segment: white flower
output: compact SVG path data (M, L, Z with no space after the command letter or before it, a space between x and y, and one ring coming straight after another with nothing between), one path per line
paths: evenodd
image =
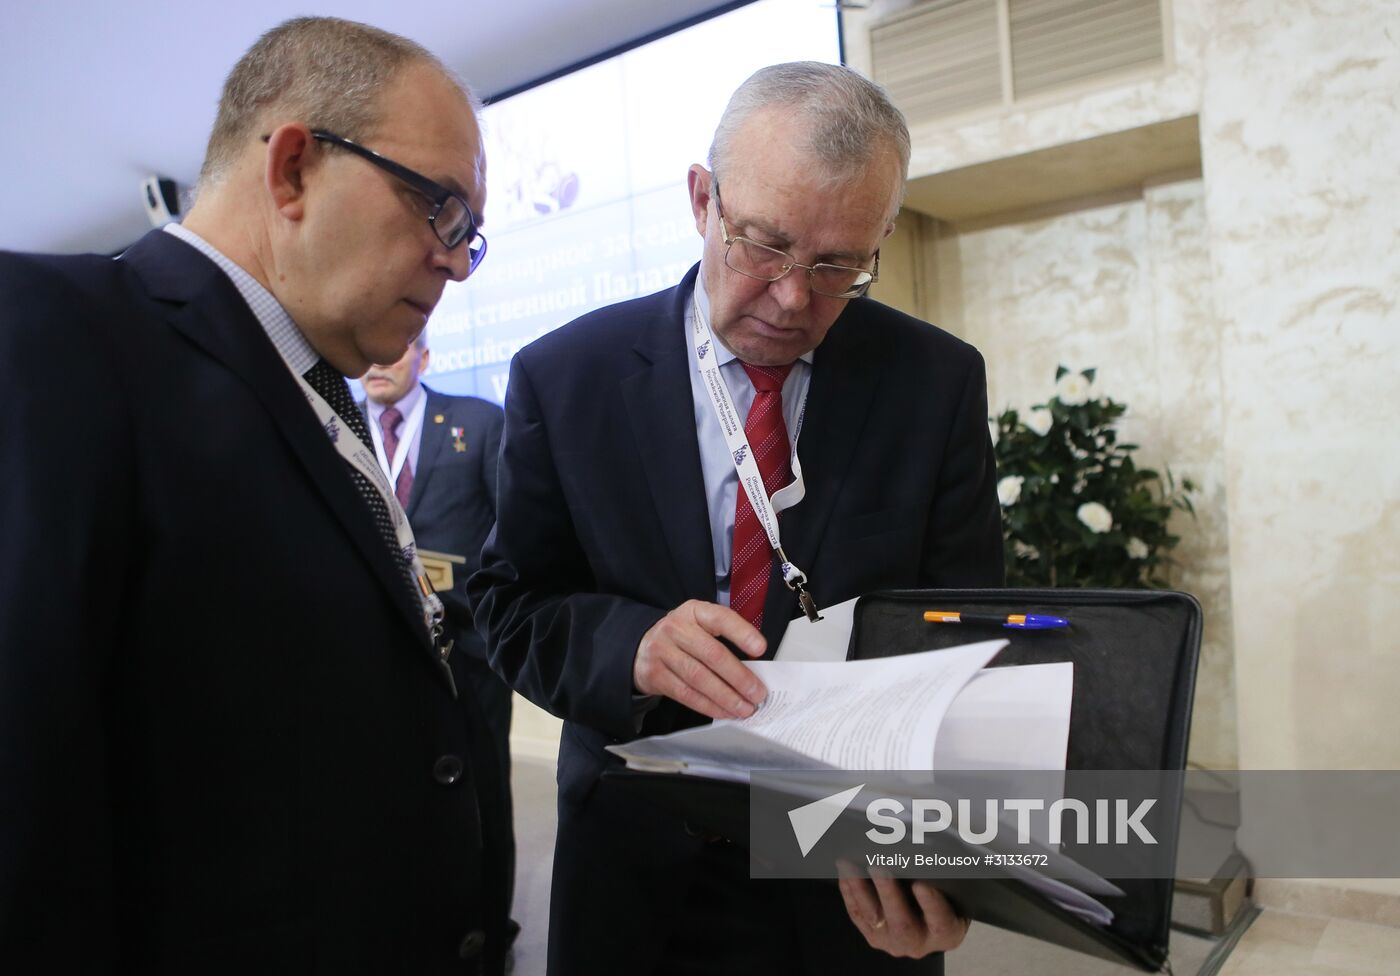
M1076 481L1072 487L1072 493L1076 495L1081 494L1084 489L1087 485L1087 482L1081 478Z
M1051 475L1049 479L1049 483L1053 485L1058 484L1060 480L1058 473Z
M1078 519L1094 533L1103 533L1111 529L1113 522L1112 516L1108 509L1098 502L1087 502L1078 507L1077 514Z
M1046 436L1053 424L1053 415L1049 409L1043 407L1030 410L1025 420L1026 427L1039 436Z
M997 493L1002 507L1008 507L1016 503L1021 494L1024 477L1020 476L1008 476L1001 479L997 485Z
M1041 557L1038 548L1027 544L1020 540L1015 540L1013 546L1015 553L1018 557L1033 560L1037 560Z
M1090 382L1083 375L1075 373L1066 373L1059 378L1056 383L1056 396L1064 404L1068 406L1075 406L1082 405L1089 400Z
M1126 551L1129 558L1136 560L1142 560L1147 558L1149 554L1149 548L1142 540L1136 537L1130 537L1126 544Z

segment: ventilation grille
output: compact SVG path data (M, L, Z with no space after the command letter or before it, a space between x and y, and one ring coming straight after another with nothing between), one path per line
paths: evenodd
M1022 98L1089 80L1161 64L1163 60L1163 42L1159 0L1011 0L1008 9L1014 98Z
M921 6L914 14L872 29L872 66L875 79L887 88L893 100L909 118L928 118L949 115L1000 104L1003 99L1001 68L1001 37L996 0L936 0Z
M873 76L911 120L922 122L999 106L1008 106L1029 97L1164 64L1162 0L928 0L871 28Z

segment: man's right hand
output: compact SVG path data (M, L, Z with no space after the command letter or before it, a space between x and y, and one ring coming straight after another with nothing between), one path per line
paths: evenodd
M730 608L693 599L674 609L647 631L639 645L633 668L634 685L641 694L664 696L712 719L747 718L766 697L766 687L717 637L725 638L750 657L762 656L767 642L755 627Z

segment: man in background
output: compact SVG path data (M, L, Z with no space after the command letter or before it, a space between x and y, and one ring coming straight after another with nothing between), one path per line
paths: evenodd
M880 89L846 68L801 62L760 70L733 95L714 137L709 168L695 164L688 175L692 211L704 245L701 263L673 290L594 312L524 347L512 362L500 465L498 519L469 592L494 665L521 693L566 719L560 750L559 809L550 936L550 973L865 973L942 971L940 951L960 944L966 925L929 884L845 879L839 884L751 881L744 850L691 832L682 821L601 779L618 761L604 750L611 743L752 712L766 692L735 654L758 657L776 646L799 601L783 582L775 541L803 574L818 607L884 588L991 586L1002 579L1002 546L982 357L973 348L940 330L864 298L903 196L910 144L905 122ZM782 513L774 541L758 513L768 506ZM711 396L722 387L732 407Z
M483 639L476 633L466 595L466 579L479 568L481 548L496 517L496 468L503 418L501 407L480 398L442 394L426 387L420 380L431 359L425 331L393 365L373 365L361 379L366 395L364 408L378 461L409 519L425 566L446 609L445 636L454 642L450 661L467 712L482 716L489 738L477 744L480 761L497 763L501 788L491 796L481 795L483 814L499 824L493 834L509 843L506 860L511 870L498 897L510 905L514 864L513 808L510 787L510 757L511 689L487 664Z
M455 693L410 529L380 471L345 378L399 358L423 328L447 281L465 279L486 251L477 217L485 203L484 162L472 95L420 45L366 26L328 18L297 18L266 33L238 63L225 83L194 206L183 226L150 233L119 258L0 254L0 366L8 417L0 449L0 829L0 960L10 973L453 973L502 970L505 908L492 900L502 866L474 794L493 790L494 766L470 763L471 736Z

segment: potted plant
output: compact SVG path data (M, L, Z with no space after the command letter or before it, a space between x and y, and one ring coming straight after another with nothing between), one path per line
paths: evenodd
M1164 475L1134 463L1135 444L1119 442L1115 424L1127 410L1126 405L1093 394L1094 368L1075 373L1060 365L1053 397L1022 415L1012 408L990 421L999 477L997 489L1002 509L1008 586L1119 587L1166 586L1163 572L1180 537L1169 533L1168 522L1173 509L1195 515L1190 496L1196 487L1188 478L1177 483L1168 468Z

